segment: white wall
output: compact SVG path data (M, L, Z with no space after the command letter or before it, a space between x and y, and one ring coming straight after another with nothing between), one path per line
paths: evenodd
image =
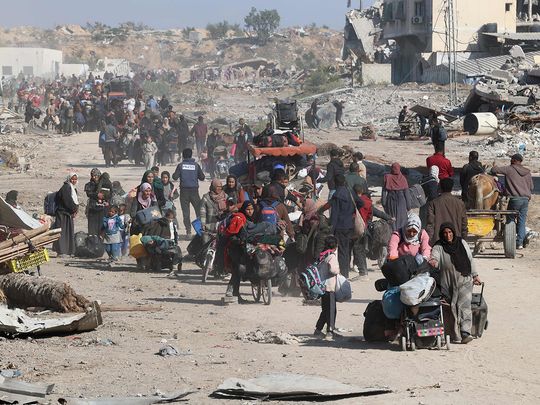
M43 48L24 48L6 47L0 49L0 74L8 75L5 67L11 67L11 74L15 76L27 69L27 74L30 74L37 77L49 78L54 78L60 71L62 63L62 51Z

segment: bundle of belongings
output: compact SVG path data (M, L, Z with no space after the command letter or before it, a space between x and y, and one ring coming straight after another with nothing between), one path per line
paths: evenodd
M286 131L278 130L271 130L267 129L260 134L254 137L253 142L256 146L261 147L279 147L296 146L300 146L302 142L299 131L295 130Z
M426 305L424 309L418 307L427 302L432 298L440 297L440 291L438 287L440 280L440 271L430 265L427 261L411 255L406 255L394 260L388 260L381 269L385 279L377 280L375 286L378 291L384 291L382 299L371 302L364 313L365 318L364 325L364 338L368 341L390 341L394 338L401 325L400 321L412 314L415 321L421 322L429 320L437 320L441 319L440 305L438 301L432 306Z

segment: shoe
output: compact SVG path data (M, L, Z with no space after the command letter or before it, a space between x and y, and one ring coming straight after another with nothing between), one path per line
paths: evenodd
M466 344L470 342L474 339L469 333L462 333L461 336L461 344Z
M359 273L359 270L357 265L354 265L352 269L351 270L352 272Z
M518 250L521 250L525 247L523 245L519 245L515 248Z
M326 336L327 335L320 330L316 329L315 330L313 334L314 337L319 338L325 338Z

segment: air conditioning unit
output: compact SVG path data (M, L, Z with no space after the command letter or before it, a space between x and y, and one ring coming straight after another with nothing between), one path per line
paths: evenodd
M416 16L412 17L412 24L423 24L424 20L422 16Z

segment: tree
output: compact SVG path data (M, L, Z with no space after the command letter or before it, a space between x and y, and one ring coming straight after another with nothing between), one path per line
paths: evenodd
M233 29L233 26L228 23L228 21L224 20L224 21L216 23L217 24L208 24L206 28L209 33L210 38L213 39L222 39L226 37L227 32L231 29Z
M247 30L255 32L259 43L264 44L268 41L272 33L279 27L280 21L280 17L276 9L257 11L256 7L252 7L250 13L245 17L244 22Z

